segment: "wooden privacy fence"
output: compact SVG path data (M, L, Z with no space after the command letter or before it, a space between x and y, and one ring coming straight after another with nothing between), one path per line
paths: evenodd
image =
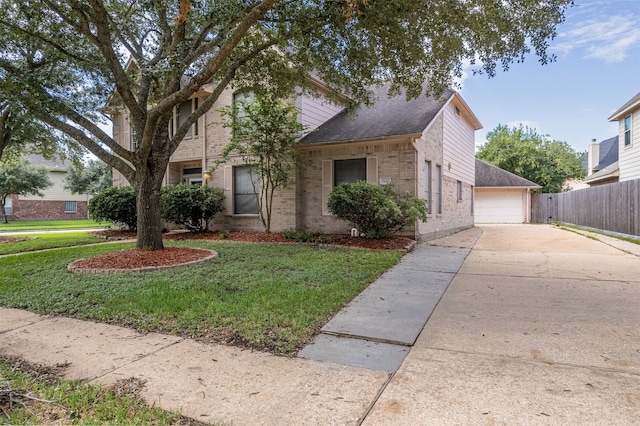
M532 222L541 223L562 222L632 235L640 236L640 179L602 185L574 191L555 194L532 194Z

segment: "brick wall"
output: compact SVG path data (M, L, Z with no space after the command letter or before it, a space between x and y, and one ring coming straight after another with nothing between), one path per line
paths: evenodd
M19 197L13 196L13 214L7 218L11 221L44 220L62 220L87 219L87 201L77 201L77 213L64 213L64 201L38 200L20 200Z

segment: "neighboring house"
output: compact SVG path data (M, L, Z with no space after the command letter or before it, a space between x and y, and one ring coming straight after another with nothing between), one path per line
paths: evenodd
M61 161L55 161L47 160L37 155L29 155L25 157L34 166L43 166L49 170L49 178L54 185L42 191L45 197L11 195L7 200L6 212L9 220L48 220L87 219L87 194L75 195L64 189L64 181L67 171L68 165Z
M313 130L303 138L298 148L303 160L302 168L292 178L288 187L277 191L271 230L302 229L327 233L349 233L350 226L329 213L327 206L328 195L338 183L365 180L378 184L393 184L395 188L425 198L430 210L428 221L407 227L401 234L420 239L429 239L473 226L472 196L475 177L474 146L474 132L482 126L458 93L449 90L438 100L424 96L407 102L403 95L388 99L386 86L376 90L377 102L371 107L359 106L349 111L324 99L325 88L320 81L314 81L319 97L297 96L294 101L300 112L299 119ZM221 229L238 230L263 230L257 214L257 199L250 181L251 168L237 158L215 167L230 139L229 130L216 123L222 121L218 110L247 95L227 88L212 108L194 126L171 158L164 184L198 183L225 188L225 212L216 218L215 226ZM125 111L112 110L114 140L131 150L131 132ZM180 123L182 114L189 114L212 87L205 87L195 97L176 109L174 123ZM114 170L114 185L127 184L121 174Z
M535 183L481 160L475 159L475 223L528 223L531 219L531 190L542 188Z
M630 180L640 179L640 92L639 92L609 117L609 121L617 121L619 124L618 143L619 182Z
M598 144L594 138L588 149L587 177L583 181L590 186L594 186L618 182L620 173L618 160L619 156L619 137L616 136L603 141Z

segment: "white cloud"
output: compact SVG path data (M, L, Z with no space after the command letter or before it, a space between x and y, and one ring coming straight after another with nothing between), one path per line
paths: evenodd
M601 16L591 16L583 21L574 23L566 30L559 33L555 43L553 43L549 50L556 53L567 54L575 50L582 52L582 57L602 60L607 63L621 62L626 58L630 50L636 48L640 43L640 27L636 24L640 18L637 14L632 13L627 15Z

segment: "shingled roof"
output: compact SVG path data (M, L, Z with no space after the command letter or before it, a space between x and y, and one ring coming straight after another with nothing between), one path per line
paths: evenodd
M541 186L531 181L516 175L491 164L485 162L476 158L475 161L475 184L476 188L490 187L503 188L512 188L517 187L534 189L541 188Z
M614 163L618 161L619 154L618 145L618 135L609 139L603 141L598 145L600 146L599 151L600 157L598 165L594 167L594 171L601 170Z
M420 134L434 118L451 97L456 93L452 90L448 90L438 99L422 95L415 99L407 101L404 92L391 98L387 98L388 86L383 86L374 90L374 96L378 100L371 106L360 105L351 111L345 109L303 138L300 142L302 144L331 143L370 139L395 136Z

